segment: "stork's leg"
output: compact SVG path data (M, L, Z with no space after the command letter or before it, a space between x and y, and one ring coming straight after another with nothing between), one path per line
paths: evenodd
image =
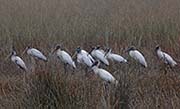
M167 65L166 66L166 74L169 72L174 72L172 73L168 73L172 75L176 73L175 69L169 64Z
M164 64L164 75L167 75L168 69L167 67L169 67Z
M88 73L88 66L85 67L85 72Z
M102 102L103 108L107 108L108 106L108 86L107 82L103 82L103 91Z
M72 75L76 74L74 73L76 68L73 67L72 71Z
M88 68L86 65L85 70L85 76L88 76L89 73Z
M108 89L108 85L105 81L104 83L104 89L107 90Z
M64 64L64 71L66 74L67 70L67 65L69 64L65 63Z
M26 73L24 71L23 75L23 79L25 85L26 83Z
M31 72L35 72L36 66L36 60L32 57L30 57L31 61Z
M171 67L170 65L170 69L175 75L176 71L172 66Z
M107 82L104 82L104 87L105 97L107 98L109 93L109 89L108 84Z

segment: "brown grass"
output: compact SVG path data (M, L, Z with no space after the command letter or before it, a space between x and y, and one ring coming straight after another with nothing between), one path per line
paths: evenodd
M114 108L118 109L135 108L150 108L175 109L180 108L180 81L179 66L173 69L166 68L162 63L158 61L154 53L154 47L159 43L164 50L171 54L176 60L180 60L180 10L180 0L91 0L0 0L0 73L0 107L3 108L94 108ZM48 55L56 43L63 43L72 55L76 47L80 45L86 50L90 50L90 46L100 44L100 45L112 47L114 52L121 54L129 59L128 55L123 52L125 48L131 45L135 45L140 50L141 50L147 59L149 67L146 69L141 68L137 63L130 59L128 64L122 64L113 66L112 64L106 69L112 73L119 81L118 87L110 86L108 91L104 92L103 82L99 78L92 74L86 78L84 70L77 69L73 75L71 71L64 75L63 66L56 58ZM46 64L42 62L37 62L35 72L26 75L26 83L23 82L23 72L15 67L10 61L4 61L4 59L10 52L12 45L16 47L18 53L25 61L30 68L32 60L26 55L21 55L24 48L28 45L38 48L48 56L50 61Z

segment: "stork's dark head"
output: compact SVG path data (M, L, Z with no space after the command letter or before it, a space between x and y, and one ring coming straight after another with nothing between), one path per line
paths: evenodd
M106 48L105 52L105 56L104 54L105 57L108 53L111 53L112 49L110 48Z
M95 66L98 66L99 62L97 61L95 61L93 65L92 64L91 68Z
M28 44L26 48L26 52L27 50L32 48L32 44Z
M93 46L92 48L91 46L91 51L90 49L89 53L90 55L92 51L96 49L97 48Z
M136 50L136 47L135 46L132 46L130 47L125 51L128 52Z
M100 49L101 47L102 46L98 45L96 46L96 50Z
M156 52L159 50L161 50L160 46L158 44L155 49L155 53Z
M32 47L31 46L27 46L27 49L31 49Z
M107 52L111 52L112 49L111 48L107 48Z
M61 44L60 46L59 44L55 46L55 50L61 49Z
M27 53L25 52L32 48L30 45L28 45L23 52L23 54Z
M81 47L79 47L81 46L77 47L76 52L79 53L81 52Z
M12 47L12 53L13 51L16 52L16 49L14 45Z
M57 45L56 45L52 53L55 53L57 50L62 48L63 47L59 44Z
M12 49L11 56L15 55L13 56L17 55L16 50L14 46L12 46Z
M10 53L5 59L6 60L12 56L16 56L17 54L14 46L12 46L12 51Z
M11 54L11 56L16 56L17 55L16 51L12 51Z

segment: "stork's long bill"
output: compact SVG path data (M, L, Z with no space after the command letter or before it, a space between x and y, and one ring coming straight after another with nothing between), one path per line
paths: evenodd
M56 45L53 51L52 52L53 55L57 50L61 48L61 45Z
M130 48L127 48L125 51L125 53L128 53L130 50Z
M111 50L112 49L108 48L105 53L104 56L105 58L108 54L109 53L111 52Z
M52 52L53 55L59 48L56 47Z
M93 47L89 52L90 55L91 53L94 49Z
M9 59L10 58L12 54L10 53L5 59L5 61Z
M77 52L75 52L72 56L73 59L77 54Z
M94 62L94 64L90 67L93 68L95 66L99 67L100 66L100 62L98 61Z
M28 47L26 47L22 54L24 55L28 49Z
M52 52L53 55L57 50L55 48Z

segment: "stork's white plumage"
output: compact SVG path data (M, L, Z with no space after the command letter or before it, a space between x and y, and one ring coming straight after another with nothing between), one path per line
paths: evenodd
M121 56L117 54L111 53L112 50L111 49L107 49L107 51L105 55L107 58L108 59L109 59L116 62L122 63L126 63L128 61L126 59Z
M83 64L88 65L86 66L91 67L93 65L93 61L94 61L90 54L89 54L84 50L82 50L79 46L76 50L77 54L77 62Z
M96 47L95 49L95 47L93 48L92 49L90 53L94 58L102 62L106 65L109 65L109 63L105 56L105 51L104 53L100 50L98 50L100 49Z
M142 65L145 67L147 67L147 63L143 55L137 50L136 50L134 46L130 47L127 51L128 51L130 56L137 61Z
M27 72L28 70L26 66L24 61L18 56L17 57L16 51L12 51L11 57L11 61L15 63L18 67Z
M162 49L158 46L157 45L155 50L157 54L157 55L159 58L159 59L163 60L164 63L170 65L172 67L176 66L177 64L177 62L168 54L160 50Z
M90 55L92 54L90 54L86 51L85 50L81 50L81 53L88 56L88 57L94 64L95 61L93 57Z
M92 67L92 69L94 72L96 74L102 79L107 82L112 83L116 85L118 84L118 82L114 77L112 74L105 70L100 68L98 68L99 64L98 60L97 62L94 63Z
M72 58L65 50L61 49L61 46L59 45L58 44L53 52L56 52L58 58L65 64L67 64L73 67L73 68L77 68L76 67L75 63Z
M27 51L27 54L37 59L42 60L46 62L47 62L47 58L42 52L37 49L29 47L27 47L25 51Z

